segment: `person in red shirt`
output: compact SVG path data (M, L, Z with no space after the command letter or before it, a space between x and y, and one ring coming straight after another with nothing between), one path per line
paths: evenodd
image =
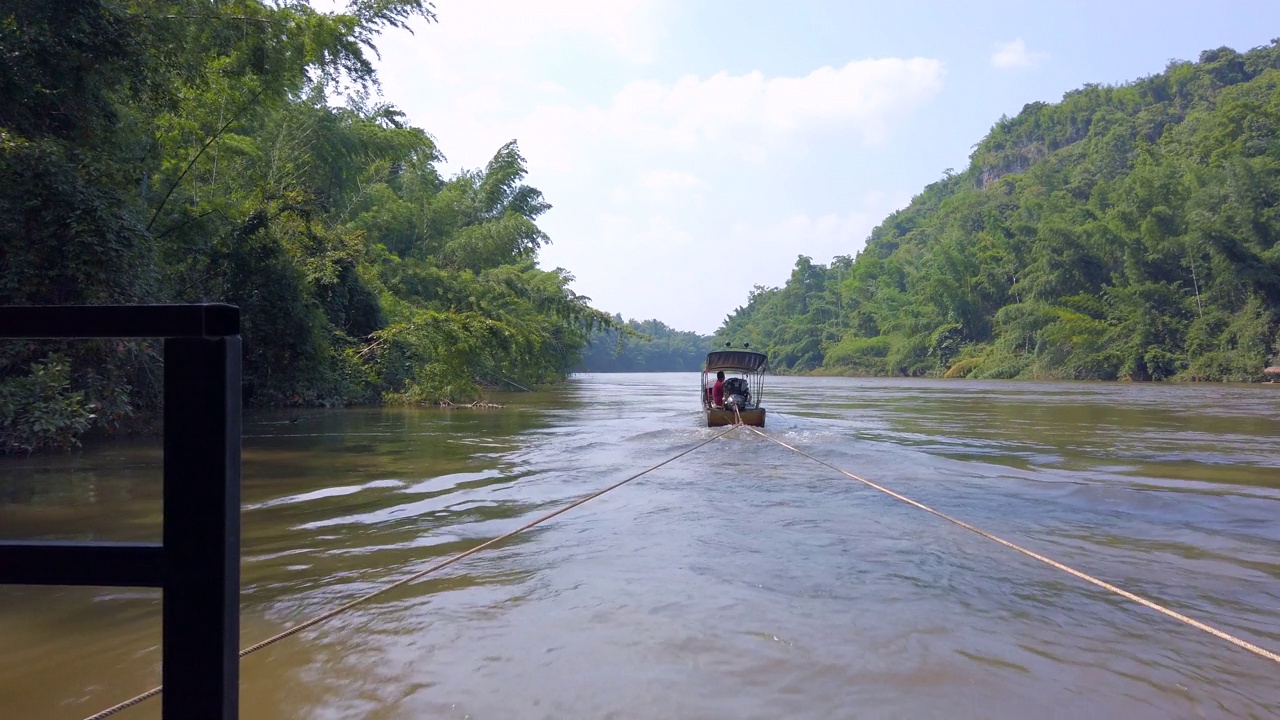
M718 407L722 407L724 403L724 390L723 388L725 376L723 371L717 371L716 380L711 389L712 401L713 406Z

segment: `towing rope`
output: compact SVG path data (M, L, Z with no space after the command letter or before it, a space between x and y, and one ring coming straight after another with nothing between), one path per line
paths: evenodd
M726 430L671 457L561 508L537 518L515 529L423 569L395 582L356 598L255 644L240 650L239 657L244 657L293 635L320 624L357 606L447 567L601 496L699 449L737 429L738 425L733 425ZM163 684L123 702L90 716L85 720L102 720L162 693Z
M1235 645L1260 657L1280 664L1280 654L1261 647L1145 598L997 536L868 480L848 472L750 426L744 426L749 430L785 448L874 489L1027 556L1115 594Z
M359 597L241 650L238 654L241 658L326 621L361 604L447 567L603 495L701 448L741 427L745 428L768 440L869 487L1054 568L1230 643L1261 657L1280 664L1280 655L1119 587L1009 541L887 488L835 466L742 422L741 414L735 405L735 423L727 429L696 445L605 488L534 520L518 528L437 563L395 582ZM163 689L161 685L88 717L84 720L102 720L160 694Z

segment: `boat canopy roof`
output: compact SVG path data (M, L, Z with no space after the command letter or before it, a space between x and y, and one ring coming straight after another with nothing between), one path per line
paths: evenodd
M767 356L762 353L744 350L723 350L707 353L705 371L725 370L749 372L759 372L764 370L767 365Z

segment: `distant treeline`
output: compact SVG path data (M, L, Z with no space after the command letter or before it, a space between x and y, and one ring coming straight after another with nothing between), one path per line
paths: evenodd
M397 108L370 100L377 85L371 56L379 32L435 15L426 0L379 0L346 3L345 10L328 12L306 3L259 0L79 0L75 2L5 2L0 9L0 304L80 304L220 301L242 308L245 397L252 406L465 400L499 377L526 385L560 379L577 364L590 335L613 321L568 289L569 273L537 267L537 250L549 240L534 222L550 207L539 191L525 184L526 167L514 141L502 146L484 168L442 176L442 154L427 131L410 126ZM82 432L130 430L156 416L160 400L159 354L155 343L0 343L0 454L74 443Z
M647 372L696 371L701 369L707 352L712 349L712 338L692 332L677 331L657 320L636 321L632 319L623 324L621 315L614 318L617 327L602 330L593 335L589 347L583 356L578 369L587 372Z
M862 252L822 266L802 256L783 288L759 288L725 322L719 334L768 349L773 367L798 371L1009 378L1257 380L1280 351L1280 41L1244 54L1225 48L1204 52L1197 62L1173 62L1160 74L1116 87L1093 85L1068 93L1059 104L1028 104L1016 118L1002 118L972 154L968 169L933 184L874 230Z

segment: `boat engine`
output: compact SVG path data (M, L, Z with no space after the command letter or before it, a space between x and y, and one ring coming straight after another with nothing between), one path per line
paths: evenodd
M726 409L736 407L741 410L750 407L750 391L748 381L744 378L738 377L734 377L726 380L723 387L724 391L724 401Z

